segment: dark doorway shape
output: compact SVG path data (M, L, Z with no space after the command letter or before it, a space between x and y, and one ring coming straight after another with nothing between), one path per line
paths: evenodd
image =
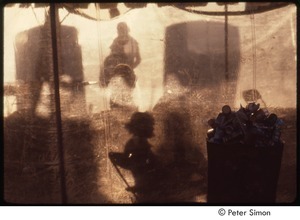
M16 81L23 82L21 92L17 93L17 109L21 110L25 108L35 114L36 109L41 95L42 87L45 82L49 83L50 87L53 87L53 75L52 64L53 60L50 29L45 26L47 25L42 25L19 33L16 37L15 42L16 77ZM85 109L85 99L84 90L82 82L84 80L82 60L81 47L78 43L77 29L75 27L67 26L58 26L58 44L59 72L61 79L68 79L61 83L61 89L71 93L68 103L71 105L82 105L77 109ZM53 100L55 99L51 98L51 109L54 105Z
M174 74L179 79L180 83L184 86L192 85L197 86L218 86L225 77L225 23L221 22L205 21L195 21L191 22L187 22L171 25L166 30L165 37L166 41L165 50L165 79L168 74ZM235 81L237 77L237 70L239 69L240 53L239 51L240 47L238 28L228 24L227 32L228 42L228 81Z

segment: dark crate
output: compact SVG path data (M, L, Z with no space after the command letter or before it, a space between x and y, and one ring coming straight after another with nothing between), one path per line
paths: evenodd
M275 146L268 146L258 148L241 144L216 144L207 142L208 162L208 190L207 201L210 203L274 203L276 199L276 191L280 168L283 148L283 144Z

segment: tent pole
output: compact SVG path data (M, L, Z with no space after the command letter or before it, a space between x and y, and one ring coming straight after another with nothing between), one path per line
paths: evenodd
M62 131L61 108L60 103L59 80L59 75L58 58L57 37L56 26L58 19L58 7L56 7L54 3L50 3L50 11L51 31L52 45L53 65L54 79L55 101L56 119L57 133L58 145L58 150L60 163L59 164L60 176L61 198L62 203L65 204L67 203L66 182L65 177L65 164L64 160L63 137Z
M225 5L225 78L227 81L229 77L228 72L228 6L226 2Z

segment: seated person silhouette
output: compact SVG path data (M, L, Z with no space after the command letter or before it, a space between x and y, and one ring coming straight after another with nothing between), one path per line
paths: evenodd
M126 64L119 64L114 68L113 73L111 77L110 82L106 89L107 98L108 98L110 104L110 108L122 108L131 109L136 112L137 108L133 98L134 87L136 80L136 78L130 67Z
M158 178L160 177L159 172L159 166L155 156L151 150L151 145L147 139L152 137L153 135L154 118L149 113L135 112L132 116L130 122L126 124L126 129L133 135L131 139L126 143L123 153L111 152L109 153L109 157L112 163L126 169L130 170L135 180L135 186L126 189L137 194L139 202L145 202L149 201L153 192L158 189L157 183L159 182Z
M165 115L164 121L164 131L165 137L164 143L159 147L164 148L170 148L169 154L173 155L173 159L168 164L169 173L174 174L173 178L174 178L173 186L174 190L177 187L178 192L183 187L189 187L195 185L201 185L205 181L206 175L206 160L200 149L200 146L193 141L190 115L184 112L170 112Z
M112 78L115 74L115 67L119 64L123 64L127 66L127 67L131 69L127 77L133 78L126 81L135 81L134 69L138 66L141 61L141 59L139 51L139 47L137 42L134 38L129 35L129 28L125 22L120 22L117 26L117 30L118 34L117 38L114 39L112 45L110 46L111 52L109 56L105 58L104 63L104 68L102 68L102 72L100 74L100 82L102 86L107 86ZM136 85L133 83L128 83L132 88Z

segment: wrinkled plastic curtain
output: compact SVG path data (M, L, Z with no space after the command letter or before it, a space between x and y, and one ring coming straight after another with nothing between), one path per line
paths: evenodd
M166 31L169 26L180 23L186 22L186 33L187 49L198 54L209 51L213 57L224 50L223 34L224 16L213 16L192 14L172 7L157 7L150 4L145 8L134 10L117 18L98 22L73 14L67 15L66 10L60 9L62 25L75 27L78 32L78 44L81 48L84 77L78 77L88 81L97 81L103 60L110 52L109 46L116 35L116 24L121 21L126 21L131 29L130 34L138 40L142 58L142 63L138 66L136 71L140 87L145 89L141 91L143 99L139 105L141 110L147 110L152 108L162 94L162 83L164 76L164 60ZM238 106L240 101L239 92L245 89L251 89L255 87L261 92L267 103L272 106L288 105L295 108L295 53L296 47L295 32L295 6L291 6L253 15L229 16L228 23L232 28L233 33L228 32L229 46L229 66L236 61L238 70L228 70L238 72L239 77L236 106ZM5 26L10 25L10 30L6 31L5 43L7 47L4 54L8 57L13 57L13 36L18 32L44 23L43 8L38 8L33 10L20 8L8 9ZM86 93L94 95L86 95L87 105L94 105L89 107L98 113L107 107L101 98L94 100L99 94L99 89L94 86L89 86ZM8 58L5 67L4 82L15 81L15 59ZM276 100L272 98L274 94L266 85L273 87L281 87L283 91ZM23 16L31 22L19 24ZM233 52L237 57L230 57L231 50L238 50L237 54ZM155 91L153 98L149 97L154 92L146 92L150 88ZM289 59L283 61L282 54L287 54ZM205 64L210 65L215 61L211 59ZM17 23L13 28L9 23ZM195 21L200 22L198 29ZM270 79L274 84L270 85ZM94 15L97 16L97 10Z
M296 108L296 33L296 16L295 5L286 7L259 14L234 17L230 17L230 23L239 27L240 37L240 64L237 99L238 103L242 91L254 88L258 90L266 103L267 107L277 107Z
M146 8L136 9L110 20L94 21L78 15L70 14L64 9L58 9L61 25L58 29L58 45L59 54L61 111L66 162L67 192L69 196L69 201L83 203L87 202L114 203L131 202L129 194L124 193L124 187L112 171L106 156L109 150L121 150L128 136L123 126L133 112L123 110L124 114L110 112L108 92L98 85L99 75L105 59L109 54L111 42L117 36L116 25L123 20L130 28L130 33L138 42L142 61L135 70L137 84L133 92L133 101L139 111L165 111L162 104L171 102L166 111L176 111L185 107L190 113L192 139L205 150L206 120L216 115L225 103L236 108L247 103L242 96L244 90L258 89L264 106L277 108L296 108L296 7L292 5L260 14L233 16L228 16L228 80L225 76L225 17L194 14L169 6L160 8L153 4L148 4ZM56 136L55 125L46 120L48 133L34 139L32 135L45 127L34 127L25 124L23 128L30 133L21 136L16 133L21 131L10 128L5 129L5 137L12 145L14 137L31 138L19 144L24 147L23 152L29 152L32 141L38 145L48 146L46 150L32 158L20 153L21 164L13 168L9 165L13 172L18 168L29 185L42 184L31 179L38 165L30 162L35 161L42 163L40 173L52 171L51 177L46 176L43 184L47 185L51 178L51 192L46 195L46 189L41 189L42 197L27 197L26 190L22 190L20 186L13 186L13 176L5 186L8 200L15 202L60 202L58 159L56 149ZM42 43L36 39L35 28L44 24L44 16L45 8L4 8L4 84L25 82L30 81L28 72L24 72L25 79L17 82L16 71L35 70L34 61L38 59L39 53L23 50L21 55L17 44L31 43L30 50L35 50ZM42 117L49 117L54 111L53 96L54 92L51 81L42 85L40 98L37 102L37 112ZM5 117L11 116L17 109L21 101L26 109L35 91L24 89L24 93L18 98L14 95L4 96L4 109ZM162 123L158 117L156 130L153 142L155 146L160 146L163 138ZM14 157L17 151L5 152L7 157ZM29 66L18 66L15 60L19 60ZM100 17L101 10L95 8L95 17ZM45 50L51 58L51 50ZM16 196L15 189L22 193ZM40 155L46 155L44 159L40 159ZM117 90L113 87L111 93ZM70 81L74 83L68 87Z

